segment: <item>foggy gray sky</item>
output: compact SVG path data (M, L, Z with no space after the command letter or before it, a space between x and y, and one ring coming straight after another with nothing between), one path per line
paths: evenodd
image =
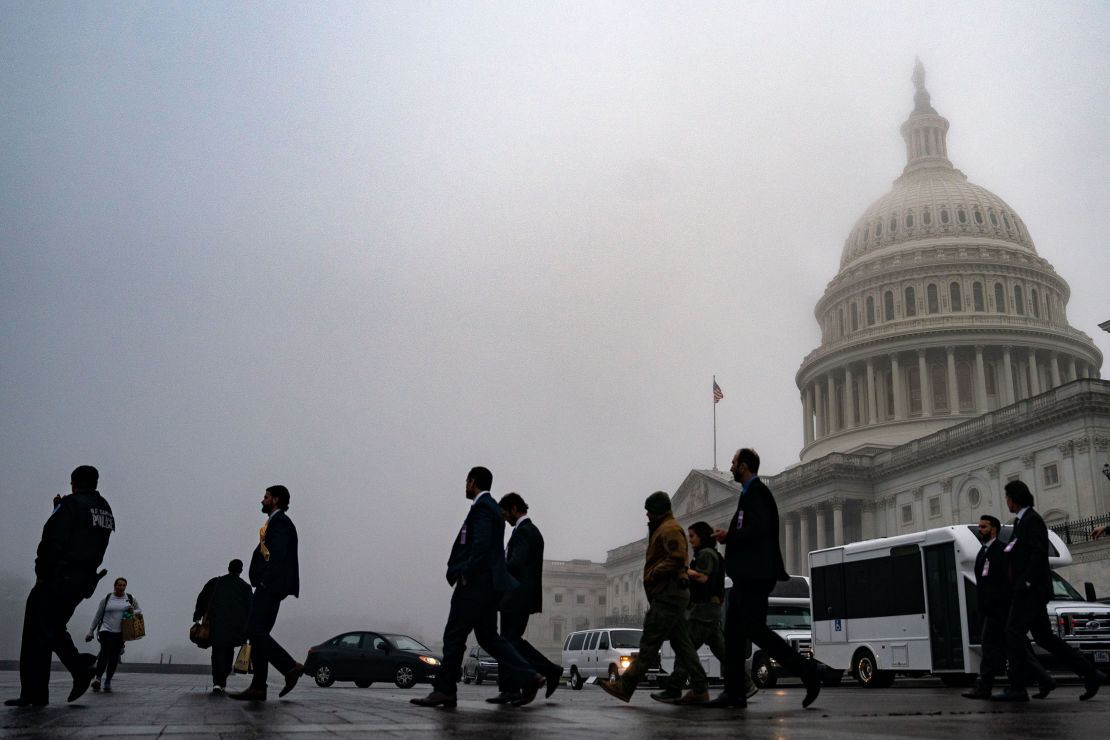
M472 464L493 469L495 497L514 489L528 499L552 559L593 558L644 534L643 500L653 489L675 490L690 469L712 466L711 377L715 372L727 398L718 406L721 466L741 443L759 447L768 473L798 461L801 410L793 373L820 339L812 308L838 267L843 240L867 206L887 191L906 161L898 128L911 110L913 56L922 57L934 106L950 120L949 155L970 180L997 193L1024 218L1039 251L1072 286L1068 319L1110 354L1106 333L1110 178L1110 6L1104 3L637 3L4 3L0 8L0 497L4 512L0 569L28 581L41 525L76 464L95 464L119 522L105 561L112 575L124 575L147 612L149 637L128 652L136 660L183 642L195 594L234 557L248 559L262 521L257 505L267 484L288 484L301 541L302 599L285 602L278 630L295 654L345 628L389 627L438 641L450 594L442 575L452 539L466 511L462 480ZM70 627L83 634L92 608L87 601Z

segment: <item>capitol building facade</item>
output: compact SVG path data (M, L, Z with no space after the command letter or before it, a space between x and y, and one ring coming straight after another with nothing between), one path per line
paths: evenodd
M901 127L908 161L891 189L864 212L844 242L839 269L815 307L822 343L804 358L796 374L801 414L801 462L774 476L775 461L763 460L764 479L776 496L780 512L780 540L790 573L807 574L810 550L974 520L984 513L1008 519L1001 489L1016 477L1028 483L1047 522L1060 526L1110 512L1110 483L1100 470L1110 459L1110 382L1099 380L1103 357L1088 335L1067 323L1068 284L1039 253L1021 217L1002 198L973 183L949 161L946 138L950 122L933 109L920 62L914 72L914 109ZM647 605L641 584L645 539L610 549L604 563L551 561L546 564L544 612L534 617L527 638L555 655L566 631L604 624L638 624ZM720 527L734 512L739 486L720 470L692 470L672 497L675 513L685 526L702 519ZM1074 564L1063 572L1074 584L1092 580L1101 596L1110 590L1109 548L1077 531L1073 547Z

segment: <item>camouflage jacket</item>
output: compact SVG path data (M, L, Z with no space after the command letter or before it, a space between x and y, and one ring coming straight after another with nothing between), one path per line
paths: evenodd
M685 530L669 512L663 519L651 525L647 548L643 580L645 592L649 600L658 595L671 582L688 581L686 566L688 555L688 546Z

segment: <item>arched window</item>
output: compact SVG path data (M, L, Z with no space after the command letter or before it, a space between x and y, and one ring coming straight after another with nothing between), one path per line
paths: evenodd
M947 374L945 366L940 364L933 364L930 369L930 376L933 395L933 406L935 410L949 411L949 405L947 387Z
M959 362L956 366L958 403L960 410L967 410L973 408L972 382L971 365L966 362Z
M890 321L894 320L894 300L892 291L885 291L883 300L884 310L884 321Z
M942 208L940 211L940 220L941 224L947 225L949 222L949 212L947 208Z
M976 225L982 225L984 222L983 214L977 207L974 211L974 217Z
M1001 283L995 283L994 289L995 295L995 309L997 313L1006 313L1006 298L1005 291Z
M1008 213L1004 213L1004 218L1006 226L1008 230L1013 230L1013 223Z
M905 220L905 225L907 229L911 229L914 225L914 215L912 211L906 213Z
M916 315L916 309L915 290L913 286L907 286L904 291L904 315L907 317L912 317Z
M962 312L962 306L961 291L959 283L953 281L950 285L950 304L952 312Z
M1044 307L1045 305L1045 318L1051 321L1052 319L1052 306L1054 298L1053 293L1046 293L1045 296Z
M935 314L939 312L939 299L937 286L934 284L929 284L927 287L927 307L928 313Z
M983 312L985 309L985 301L982 283L977 281L973 283L973 300L974 310L977 312Z
M873 297L868 296L866 300L866 322L869 327L875 324L875 309Z
M957 209L957 221L961 224L965 224L967 221L967 216L966 211L962 208Z
M997 227L999 226L999 222L997 216L993 210L988 211L990 222L992 226Z
M923 213L922 218L923 225L928 226L931 224L931 212L926 208Z
M881 220L875 224L875 232L876 238L882 237L883 226Z
M893 236L897 231L897 217L893 214L890 219L889 226L889 231Z
M1038 293L1036 289L1031 289L1030 300L1030 307L1035 318L1040 318L1040 310L1038 297Z
M1024 299L1022 288L1020 285L1015 285L1013 291L1014 295L1015 311L1018 315L1025 316Z
M859 326L859 320L857 303L856 305L854 302L850 304L850 312L851 330L854 332L858 330Z

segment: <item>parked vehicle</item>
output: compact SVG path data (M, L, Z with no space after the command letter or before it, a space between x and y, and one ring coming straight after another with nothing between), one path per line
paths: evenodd
M970 685L978 671L981 654L974 563L981 546L975 525L957 525L894 537L878 539L810 552L813 599L813 646L816 657L831 667L848 671L865 687L891 686L897 674L937 674L947 685ZM1110 606L1084 599L1067 581L1053 571L1054 597L1047 605L1047 615L1061 637L1104 670L1110 665ZM1049 565L1054 568L1071 563L1071 552L1056 533L1049 530ZM1013 528L1005 525L998 539L1008 543Z
M479 646L474 646L468 652L462 667L462 682L469 685L472 681L479 686L486 680L497 682L498 678L498 664L496 660Z
M405 635L364 631L356 631L342 634L309 649L305 663L305 672L314 678L318 686L329 687L336 681L353 681L359 688L368 688L373 682L390 681L400 688L410 688L419 682L430 682L441 664L443 657L413 638Z
M624 673L637 653L642 632L640 628L621 627L577 631L569 633L565 640L561 656L562 666L568 675L568 686L579 691L589 679L604 678L614 679ZM649 681L655 680L660 675L659 664L650 667L645 679Z

